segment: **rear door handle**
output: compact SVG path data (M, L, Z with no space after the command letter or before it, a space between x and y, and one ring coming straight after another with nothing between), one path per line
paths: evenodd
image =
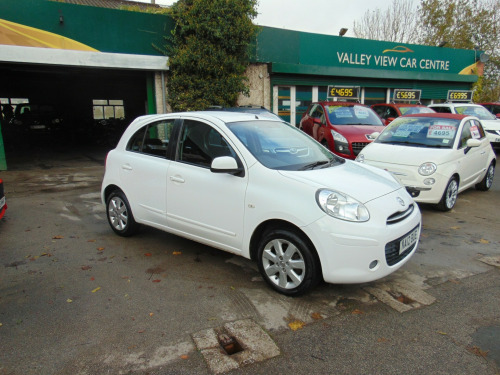
M186 181L183 178L175 176L171 176L170 179L171 181L180 183L184 183Z
M122 169L131 171L132 170L133 170L132 166L129 164L124 164L123 166L122 164Z

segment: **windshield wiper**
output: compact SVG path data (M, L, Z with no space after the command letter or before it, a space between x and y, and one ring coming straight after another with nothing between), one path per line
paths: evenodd
M300 170L314 169L316 167L327 164L330 164L330 161L319 161L312 163L304 166L299 169Z
M393 144L398 145L396 144L401 144L413 146L427 146L426 144L417 142L401 141L391 141L387 142L380 142L382 143Z

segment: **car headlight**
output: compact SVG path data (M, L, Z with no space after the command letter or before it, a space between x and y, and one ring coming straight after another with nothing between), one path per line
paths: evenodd
M344 136L337 132L333 130L331 130L331 133L335 141L339 142L348 143L347 139Z
M355 222L364 222L369 220L370 216L368 210L362 203L351 197L333 190L325 189L317 190L316 197L317 205L327 214L333 217L343 220Z
M436 164L435 164L431 162L426 162L419 166L418 173L423 176L427 176L431 175L435 172L437 168Z
M364 154L360 154L356 157L355 161L362 163L364 163L365 159Z

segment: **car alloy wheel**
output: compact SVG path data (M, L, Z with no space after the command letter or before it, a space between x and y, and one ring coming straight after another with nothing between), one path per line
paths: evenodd
M123 192L118 190L111 193L107 200L107 206L106 204L108 222L115 233L125 237L130 236L136 232L138 226L134 219L127 199Z
M441 211L450 211L454 206L456 202L458 194L458 182L456 177L452 177L448 183L446 188L440 201L437 206Z
M273 288L279 292L286 295L296 295L301 294L316 284L320 279L318 262L314 253L309 250L312 246L302 239L299 235L292 231L284 230L273 230L266 233L262 239L259 248L259 269L266 282Z
M481 182L476 185L477 190L486 191L490 189L493 183L494 176L495 170L495 166L493 162L494 161L492 161L489 166L487 171L484 177Z

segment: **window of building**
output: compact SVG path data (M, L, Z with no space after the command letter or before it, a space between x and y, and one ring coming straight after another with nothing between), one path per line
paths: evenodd
M115 100L97 99L93 99L93 116L94 120L110 119L113 118L118 119L125 118L124 100Z

